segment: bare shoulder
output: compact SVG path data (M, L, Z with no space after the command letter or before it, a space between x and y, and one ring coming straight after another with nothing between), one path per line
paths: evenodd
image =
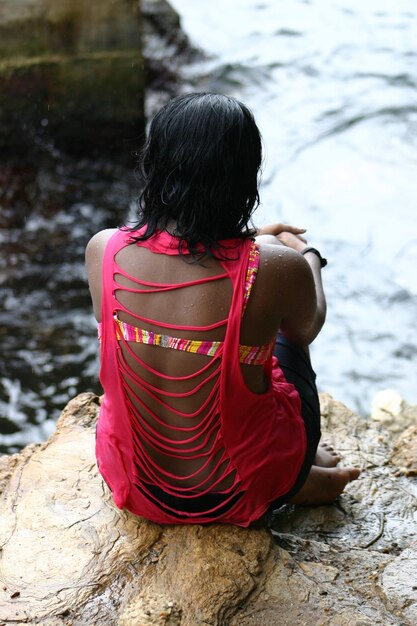
M86 270L95 316L98 322L101 318L101 301L102 287L101 282L102 264L104 252L107 242L118 229L106 229L95 234L89 241L86 247L85 256Z
M306 283L310 285L313 279L311 269L303 255L289 247L272 243L267 243L263 241L259 242L260 258L259 274L267 289L271 289L274 294L278 291L282 294L283 290L296 288L302 289Z
M105 229L97 233L91 238L87 244L85 254L87 266L91 262L97 261L103 254L107 243L112 236L118 229Z

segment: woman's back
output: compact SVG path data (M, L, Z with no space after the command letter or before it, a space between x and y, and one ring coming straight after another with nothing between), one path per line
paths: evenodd
M268 451L264 450L259 430L266 413L276 412L275 402L269 392L269 399L259 393L268 391L264 367L255 363L270 361L271 346L243 346L239 340L245 303L251 306L250 290L255 278L258 258L256 246L249 240L229 242L234 245L225 252L234 260L222 261L208 258L201 264L191 264L178 253L178 240L164 232L141 244L126 245L129 233L117 230L106 246L103 263L102 380L107 397L98 431L98 456L100 468L106 478L106 466L114 465L114 455L107 456L103 449L122 434L131 440L129 477L144 498L153 501L160 490L177 500L175 508L183 515L193 513L196 521L204 518L243 498L243 493L251 489L245 482L251 461L248 453L245 470L236 463L234 446L241 446L240 456L252 438L241 441L242 433L248 426L247 408L252 414L256 405L259 423L252 423L253 438L258 433L252 452L254 462L268 465ZM304 441L298 434L284 455L296 471L303 453ZM294 429L299 433L302 424L296 409L283 419L284 432ZM200 496L214 495L218 498L210 508L195 511ZM226 398L233 398L233 418L224 423ZM281 486L286 487L293 473L286 473ZM279 483L275 479L274 497L281 491ZM280 450L272 454L276 467ZM119 408L116 421L114 417L116 403ZM245 384L244 376L254 389ZM273 439L280 437L278 428ZM109 367L114 352L113 366Z
M162 246L158 248L159 253L145 246L129 245L119 251L114 259L121 271L114 277L119 287L114 296L121 307L117 314L120 335L125 330L125 338L120 340L121 351L119 358L125 387L136 421L137 433L152 468L148 467L150 481L158 479L173 486L192 487L201 491L212 485L206 482L211 475L211 483L216 482L221 474L217 457L211 453L219 427L213 404L219 385L220 353L215 357L204 354L211 342L223 342L233 289L228 275L215 259L207 259L204 265L190 263L180 255L164 254ZM200 353L186 351L185 341L204 342L205 346L198 346ZM150 336L160 344L141 343ZM133 341L126 341L127 334L126 329L130 330ZM229 486L223 480L217 487ZM172 475L168 482L167 474Z

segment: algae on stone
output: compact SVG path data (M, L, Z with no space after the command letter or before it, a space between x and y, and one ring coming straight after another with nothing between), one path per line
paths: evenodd
M138 0L72 0L21 0L17 3L12 0L3 1L0 8L0 145L10 153L20 149L33 150L51 141L59 147L86 154L99 150L111 153L123 151L127 153L139 145L143 137L144 121L144 75L139 4Z

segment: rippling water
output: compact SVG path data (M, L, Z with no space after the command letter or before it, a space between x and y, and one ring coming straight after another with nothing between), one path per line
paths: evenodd
M310 0L258 0L213 0L209 3L173 0L188 35L212 56L209 60L185 70L195 89L219 90L239 97L251 107L262 131L266 155L258 223L283 220L308 229L309 243L316 245L330 261L324 275L328 304L328 320L312 351L320 386L365 415L370 411L371 399L377 390L390 387L398 390L408 402L417 403L417 48L417 6L414 0Z
M88 240L97 230L115 225L124 219L136 187L131 171L114 163L88 160L78 161L56 153L35 164L11 163L0 168L0 248L0 283L2 298L0 313L0 340L1 344L0 379L0 452L13 452L29 442L43 440L52 432L56 419L68 400L77 393L88 390L101 391L97 379L97 337L84 270L84 249Z
M366 416L375 391L389 387L397 389L409 402L417 403L417 212L414 205L417 195L417 97L416 28L417 9L414 0L350 0L282 1L213 0L209 3L172 0L191 39L208 53L209 59L184 69L184 79L193 89L219 91L238 96L253 109L263 135L266 154L258 224L279 220L308 228L309 241L330 259L324 275L329 307L328 320L312 351L320 386ZM83 270L83 251L88 238L98 229L117 225L125 216L136 190L131 171L109 162L76 161L56 155L35 167L17 163L1 169L0 243L4 252L0 260L0 282L3 306L0 310L0 338L3 358L0 365L0 451L13 451L28 442L46 438L66 401L78 391L98 390L95 329Z

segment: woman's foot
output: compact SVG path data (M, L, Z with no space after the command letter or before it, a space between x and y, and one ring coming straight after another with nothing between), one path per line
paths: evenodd
M341 458L329 444L324 443L320 443L317 449L314 465L321 467L335 467L341 459Z
M306 481L303 486L293 498L289 502L292 504L315 506L331 503L341 494L348 483L358 478L361 471L357 468L351 468L321 467L313 465Z

